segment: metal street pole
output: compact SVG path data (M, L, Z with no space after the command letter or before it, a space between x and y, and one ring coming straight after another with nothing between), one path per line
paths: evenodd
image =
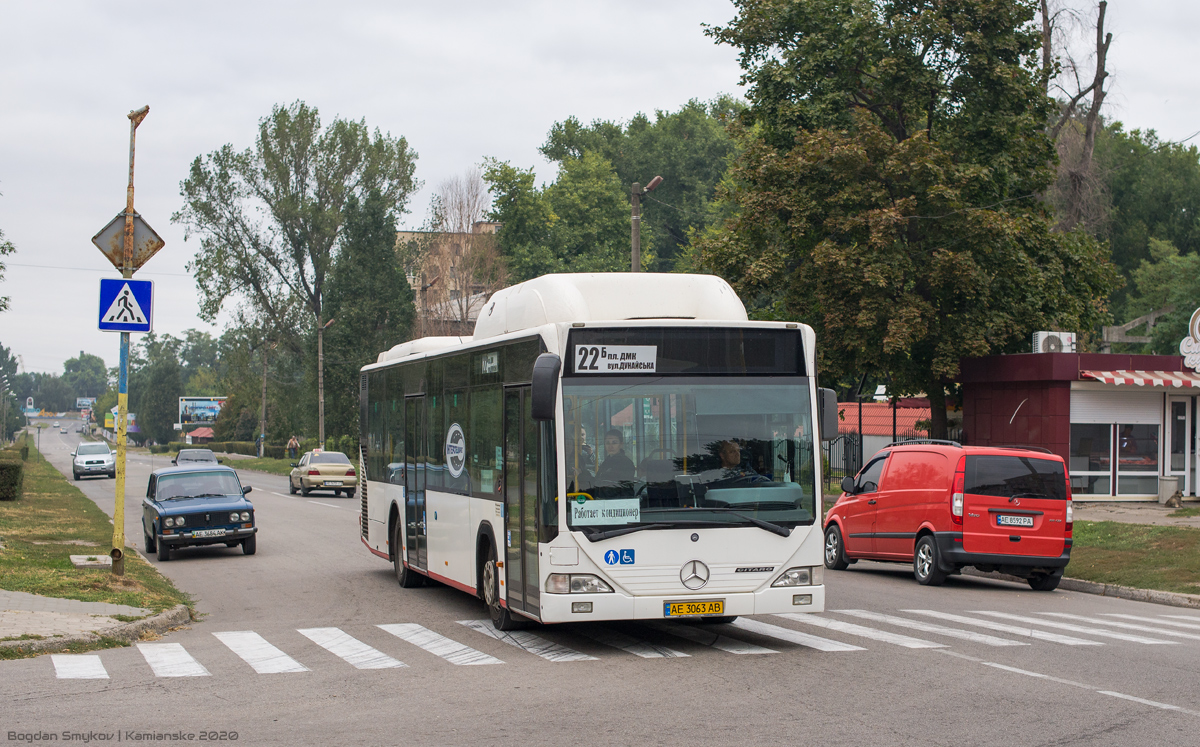
M116 475L114 514L113 518L114 526L111 555L113 576L124 576L124 507L125 499L128 393L128 368L130 332L121 332L118 383L117 447L115 471ZM124 235L124 261L122 269L122 278L132 278L135 270L133 259L134 221L134 174L136 129L148 114L149 105L129 113L130 125L129 170Z
M324 367L323 340L324 330L334 323L334 319L331 319L322 326L318 316L318 358L319 368L318 372L319 420L319 436L320 448L325 449L325 428L324 405L324 392L323 371Z
M641 272L641 247L640 236L641 214L641 197L647 193L654 190L662 181L662 176L655 176L644 189L636 182L631 184L631 272Z

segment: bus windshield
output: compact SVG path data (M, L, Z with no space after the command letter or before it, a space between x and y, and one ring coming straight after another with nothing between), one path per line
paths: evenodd
M816 514L813 429L811 422L811 379L804 377L625 377L563 378L563 392L569 527L595 539L644 528L759 526L783 535L797 525L812 525Z

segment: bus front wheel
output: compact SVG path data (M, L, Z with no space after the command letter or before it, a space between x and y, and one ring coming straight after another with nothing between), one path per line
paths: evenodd
M504 631L516 630L524 627L522 619L511 613L501 602L499 578L495 548L490 548L487 560L483 564L481 576L484 601L489 610L493 625L497 630Z

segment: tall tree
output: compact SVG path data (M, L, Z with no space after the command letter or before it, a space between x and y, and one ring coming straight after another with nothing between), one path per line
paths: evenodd
M98 397L108 389L108 377L104 362L100 357L81 351L79 357L68 359L64 364L64 371L63 378L74 393L74 397Z
M376 360L378 354L409 338L414 316L413 292L397 258L395 216L378 191L371 191L362 203L353 197L346 206L345 228L329 283L327 308L335 323L329 330L326 344L328 433L335 435L354 435L358 430L359 368Z
M881 0L799 0L786 4L761 0L734 0L740 14L729 25L708 30L717 41L738 48L751 104L734 133L746 145L721 193L735 212L720 228L707 233L700 248L701 261L736 284L764 316L800 318L817 328L822 370L837 379L866 374L891 376L893 394L925 392L931 399L933 436L946 434L945 390L957 375L959 359L1014 349L1036 328L1090 329L1105 317L1104 301L1116 278L1098 243L1083 234L1053 234L1049 217L1036 198L1053 176L1054 150L1044 128L1054 103L1046 96L1035 56L1041 42L1028 0L959 0L892 2Z
M324 314L325 287L348 198L377 190L390 211L401 213L416 184L413 178L416 156L404 138L369 131L365 122L336 119L323 130L317 110L298 101L287 107L275 106L270 116L261 120L255 147L239 152L229 145L193 161L188 178L180 184L185 205L171 219L186 226L186 236L200 235L201 249L189 265L201 291L201 316L211 321L230 297L243 298L252 315L274 330L315 329L319 339L328 316ZM299 353L304 348L300 334L292 333L286 340ZM291 319L293 304L299 302L309 319Z
M11 242L5 239L3 230L0 230L0 257L9 255L15 252L15 247ZM7 310L9 303L9 297L5 296L0 296L0 312ZM0 282L4 281L4 273L6 268L3 262L0 260Z

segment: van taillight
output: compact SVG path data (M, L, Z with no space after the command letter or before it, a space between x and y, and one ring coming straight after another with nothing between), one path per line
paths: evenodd
M964 500L965 484L965 456L961 456L958 462L954 479L952 494L952 520L954 524L959 525L963 523Z
M1068 537L1072 536L1073 524L1073 501L1069 499L1066 503L1066 513L1065 517L1066 531L1066 536Z

